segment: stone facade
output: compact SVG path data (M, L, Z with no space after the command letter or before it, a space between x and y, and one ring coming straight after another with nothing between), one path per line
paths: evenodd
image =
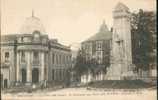
M32 16L28 18L27 18L24 24L20 30L20 34L6 35L2 35L1 38L1 82L2 88L5 87L10 87L16 85L23 84L25 85L38 84L45 81L50 82L63 82L68 81L69 77L69 70L71 67L71 52L70 48L61 44L55 39L49 39L45 32L45 30L39 18L35 17L36 16Z

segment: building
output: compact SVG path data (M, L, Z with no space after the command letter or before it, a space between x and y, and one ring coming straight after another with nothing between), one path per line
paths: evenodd
M62 83L70 81L69 80L69 70L71 66L71 50L70 48L59 43L58 43L57 39L49 39L44 27L39 18L35 17L32 13L32 16L26 19L26 20L20 30L19 34L7 35L2 35L1 38L1 86L2 88L6 88L11 87L17 85L25 85L38 84L43 82L46 81L49 83L58 82Z
M94 59L97 64L95 71L95 75L94 75L90 72L87 73L87 75L83 75L81 78L81 82L85 82L84 83L88 82L92 80L104 80L104 78L106 74L106 68L110 66L110 58L111 44L112 36L112 32L108 30L107 25L106 26L105 21L103 21L102 25L100 27L99 31L95 34L86 40L82 42L81 46L82 48L82 52L84 53L86 60L86 61L90 61L90 60Z
M113 14L113 20L114 18L113 24L113 28L112 43L111 60L111 64L109 69L108 70L107 75L107 79L112 80L121 80L128 77L133 77L134 75L133 71L134 67L134 65L132 63L132 57L131 40L131 30L130 17L131 17L129 9L127 6L119 2L114 9Z

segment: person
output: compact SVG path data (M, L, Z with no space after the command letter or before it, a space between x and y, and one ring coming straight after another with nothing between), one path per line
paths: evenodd
M36 87L36 85L34 84L32 84L32 88L35 89Z
M42 81L41 84L41 88L43 91L44 85L44 81Z

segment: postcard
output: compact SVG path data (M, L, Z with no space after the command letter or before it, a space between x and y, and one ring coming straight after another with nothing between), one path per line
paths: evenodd
M85 100L89 99L94 100L104 100L108 99L115 100L157 100L157 68L156 55L157 51L156 44L157 46L156 13L156 0L78 0L1 0L1 18L0 22L1 27L0 31L1 35L0 45L1 49L1 69L0 73L1 85L1 99L4 100L70 100Z

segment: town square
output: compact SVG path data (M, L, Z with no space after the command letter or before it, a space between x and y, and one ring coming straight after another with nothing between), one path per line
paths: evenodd
M110 1L102 0L86 0L88 1L80 0L37 0L33 1L29 0L15 0L11 1L7 0L2 0L1 25L1 71L0 75L1 83L1 94L2 100L19 100L30 99L34 100L60 99L69 100L71 97L81 99L91 98L95 100L98 98L102 99L109 98L124 100L139 100L143 98L143 100L156 100L157 74L156 49L156 39L157 35L156 26L156 0L146 1L141 0L137 2L136 0L114 0Z

